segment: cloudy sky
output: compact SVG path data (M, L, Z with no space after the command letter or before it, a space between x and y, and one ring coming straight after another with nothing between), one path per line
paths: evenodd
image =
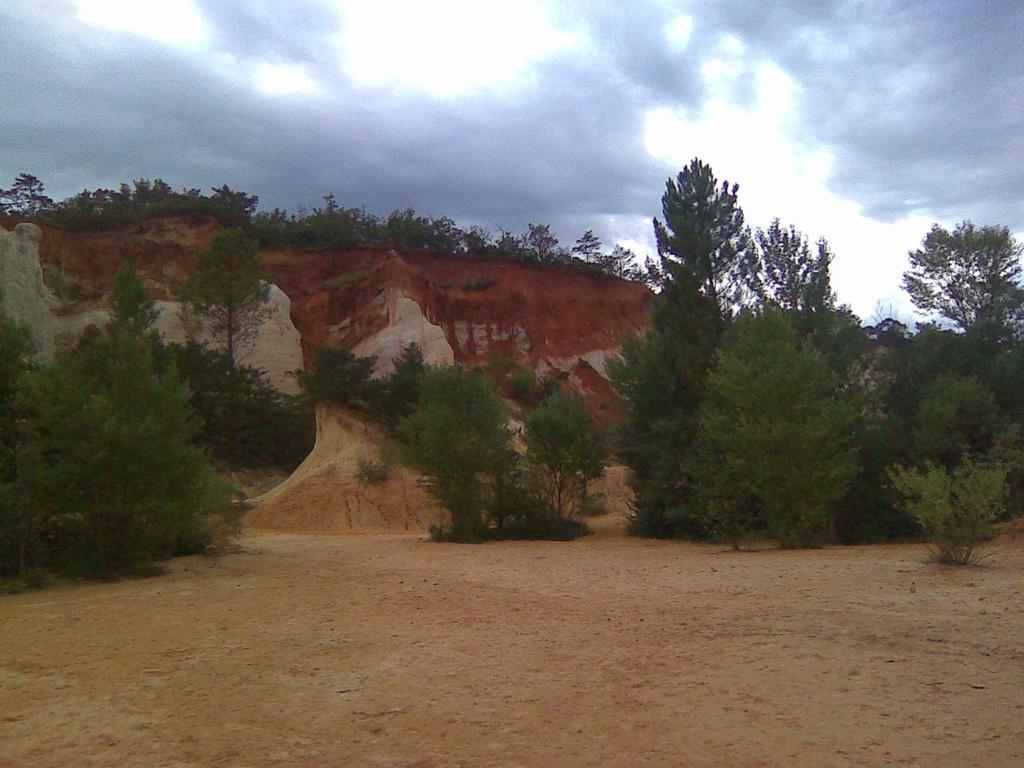
M517 0L0 0L0 186L23 170L40 176L54 198L139 177L160 177L176 187L227 184L260 195L261 207L314 205L330 190L341 203L379 213L409 207L469 224L522 231L528 222L548 222L565 242L591 227L608 243L621 242L643 252L653 248L650 219L658 213L665 180L695 155L710 163L719 177L737 182L748 223L765 226L774 216L833 242L834 280L842 299L868 320L880 305L909 306L898 288L907 250L918 244L932 222L998 223L1024 233L1024 3L1019 0L707 1Z

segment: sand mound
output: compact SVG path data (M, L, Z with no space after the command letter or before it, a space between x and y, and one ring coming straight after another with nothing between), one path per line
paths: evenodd
M339 408L319 407L317 413L317 435L313 451L288 479L269 492L253 500L257 506L247 515L247 525L255 529L299 533L337 533L357 531L388 530L423 531L441 520L442 510L422 486L421 476L404 467L394 465L387 480L366 485L355 478L360 459L378 460L385 441L381 431Z

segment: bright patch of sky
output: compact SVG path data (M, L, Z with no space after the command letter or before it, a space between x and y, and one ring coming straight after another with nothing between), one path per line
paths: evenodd
M82 22L113 31L130 33L162 42L176 45L195 46L205 42L207 35L207 28L202 16L193 0L75 0L78 7L77 18Z
M660 106L647 112L645 143L651 155L682 169L695 155L711 165L719 179L740 183L739 199L750 226L765 226L776 217L803 230L812 240L825 236L837 257L833 265L833 282L841 301L849 304L864 319L871 317L879 305L891 305L906 316L912 310L906 297L898 288L907 263L906 252L916 247L934 220L924 215L912 215L891 223L865 217L857 203L831 192L828 183L834 158L827 148L802 137L799 125L799 89L788 74L771 61L749 56L741 40L726 34L700 69L706 96L698 110Z
M302 95L315 93L317 89L316 83L310 76L304 66L291 64L273 64L264 62L256 67L255 80L259 89L269 95Z
M685 14L674 17L667 25L664 30L665 37L671 47L676 50L683 50L688 46L694 27L694 21L693 17Z
M339 42L344 70L353 81L365 86L402 85L440 97L453 97L488 87L511 84L527 72L530 65L561 49L579 45L585 40L582 36L561 31L551 26L540 3L533 0L493 3L476 0L437 0L411 3L400 0L338 0L343 14L343 28Z

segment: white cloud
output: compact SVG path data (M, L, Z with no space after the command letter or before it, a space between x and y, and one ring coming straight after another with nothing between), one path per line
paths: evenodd
M343 29L340 40L344 70L358 84L372 86L398 84L412 87L440 97L450 97L515 80L531 64L557 51L584 42L581 35L564 33L551 26L541 5L534 0L495 3L476 0L434 0L430 2L403 2L399 0L338 0L343 13Z
M171 44L195 46L204 42L207 36L207 25L193 0L75 0L78 7L77 18L82 22L113 31L126 32Z
M256 66L255 81L259 89L269 95L284 95L311 94L317 91L316 83L307 72L304 66L295 64L273 64L265 62Z
M917 246L933 220L919 213L888 223L866 217L857 203L831 192L828 183L834 158L827 148L802 137L799 127L799 90L791 77L773 62L747 57L742 41L730 36L723 38L714 55L701 66L707 97L699 110L665 107L648 110L645 139L649 154L680 168L696 155L712 166L718 178L740 183L740 201L750 225L766 226L774 216L799 227L813 239L826 236L837 256L833 269L833 281L840 298L864 318L871 315L879 301L910 312L909 301L899 288L908 250Z
M673 18L664 28L664 34L671 47L676 50L685 50L689 43L692 35L694 25L694 21L693 16L682 14Z

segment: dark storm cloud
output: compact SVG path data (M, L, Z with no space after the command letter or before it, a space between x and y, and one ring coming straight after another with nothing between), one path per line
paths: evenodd
M242 65L261 60L304 63L325 88L318 96L270 97L212 70L209 58L122 33L115 33L25 12L0 25L0 81L7 105L2 118L6 135L0 146L0 180L25 169L42 177L51 192L63 197L86 186L111 185L131 178L160 176L176 187L227 184L260 194L264 207L319 203L321 195L331 190L341 203L381 213L406 207L490 226L523 229L528 221L550 221L573 237L601 214L649 214L666 171L647 156L642 146L643 92L624 86L622 74L596 60L551 62L535 71L537 87L499 94L484 93L446 100L382 89L361 89L344 81L334 41L341 21L328 5L311 2L279 16L258 5L219 2L203 8L216 50L236 56Z
M1011 5L983 4L984 18L958 5L945 25L922 5L872 6L816 2L766 4L773 9L753 16L747 3L689 6L697 18L690 45L684 52L666 46L663 29L675 13L664 3L566 2L551 10L557 27L587 31L588 50L557 53L533 67L531 86L440 100L405 90L360 88L345 80L337 38L344 18L330 2L314 0L286 3L213 0L201 4L214 53L189 51L79 24L70 4L0 6L0 185L22 170L37 173L57 196L142 176L162 177L176 187L224 184L260 194L264 207L314 204L329 190L343 203L382 213L404 206L485 226L522 229L528 221L552 222L566 240L609 216L648 217L656 213L664 179L673 170L650 158L642 145L645 111L652 106L696 106L703 95L698 63L725 31L735 33L753 54L777 60L803 87L805 130L837 154L835 189L866 205L873 215L892 218L918 207L937 217L971 216L1024 228L1021 206L1021 13ZM323 88L316 96L271 97L255 91L242 74L256 62L302 63Z

